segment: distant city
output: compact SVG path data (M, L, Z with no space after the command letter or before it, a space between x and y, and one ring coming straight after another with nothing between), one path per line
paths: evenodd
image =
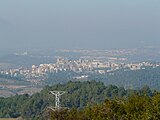
M46 51L40 54L37 51L37 54L30 51L16 52L10 56L14 59L9 61L4 61L0 63L1 67L0 71L1 81L0 83L1 95L3 91L3 95L7 93L8 95L17 93L20 94L28 93L31 94L41 90L45 85L50 85L50 83L54 84L56 82L56 83L60 82L60 83L65 81L65 75L58 74L60 73L66 73L70 75L66 80L89 80L90 75L95 74L99 74L103 75L108 74L114 75L114 71L120 70L127 71L134 71L143 70L147 68L155 68L160 67L159 57L160 51L156 49L150 49L136 49L104 50L56 50L52 56L50 52L48 55ZM52 73L52 77L56 76L54 80L50 80ZM27 66L25 65L30 59L30 63ZM58 82L56 79L60 79L58 77L62 78ZM21 66L17 66L18 63L21 63ZM8 66L12 63L12 67ZM29 90L32 88L32 91ZM64 78L60 77L64 76Z
M36 77L40 77L46 73L46 72L50 72L67 71L67 70L75 72L94 72L103 73L110 72L115 70L125 68L123 69L134 70L143 69L143 66L152 66L154 67L159 66L160 60L160 50L154 49L149 49L145 48L141 49L135 49L130 49L108 50L56 50L52 56L51 55L51 50L49 56L47 52L43 53L45 54L39 54L43 52L38 50L36 54L30 51L19 52L15 52L11 57L12 61L5 61L4 59L2 63L1 61L1 57L0 60L1 74L9 74L12 76L18 76L16 75L21 74L23 75L27 78ZM5 70L1 69L7 64L14 64L14 65L16 69L11 69L8 67L9 68ZM28 62L28 58L32 59L31 63L26 67L24 64ZM18 68L14 62L17 62L23 64Z
M155 68L160 66L160 63L143 62L126 64L124 63L119 63L113 62L117 60L116 58L112 58L110 60L112 59L112 63L111 61L96 60L98 59L90 60L85 59L71 60L66 59L68 58L57 57L57 59L56 63L46 64L41 64L37 66L36 65L32 65L30 69L25 68L13 69L5 70L0 71L1 74L10 75L8 76L14 77L23 76L27 81L34 82L36 83L35 79L42 80L45 80L47 73L57 73L63 71L70 71L78 73L96 73L103 74L112 72L117 70L122 69L125 71L136 70L145 69L146 67L150 67ZM125 60L125 58L122 59ZM34 81L31 80L33 80L34 78Z

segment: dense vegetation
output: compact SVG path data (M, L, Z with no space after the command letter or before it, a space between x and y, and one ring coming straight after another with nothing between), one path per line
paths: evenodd
M89 106L82 110L75 109L67 110L52 111L50 115L51 119L52 120L95 120L159 120L160 118L160 94L156 94L152 97L136 95L136 94L126 99L118 99L110 100L106 99L102 104L97 105Z
M111 117L113 113L116 118L119 114L124 116L124 117L129 114L125 112L128 110L132 112L131 108L127 108L130 106L138 105L138 106L142 107L142 112L144 109L150 113L145 113L147 114L152 114L147 110L151 108L152 108L152 106L148 106L149 108L144 108L143 110L143 106L145 107L149 104L155 104L155 108L159 113L159 102L157 96L155 96L155 92L153 92L148 88L150 87L145 86L140 90L132 90L130 89L126 90L122 87L113 86L113 85L106 86L102 83L100 82L90 81L92 82L87 81L89 82L69 82L66 84L58 84L51 87L48 86L44 88L41 92L30 96L26 94L24 95L16 95L11 97L5 98L0 98L0 116L1 118L6 117L17 117L21 116L27 119L27 118L31 118L36 120L39 119L44 119L44 115L47 107L49 106L53 106L54 104L54 96L48 93L50 92L48 91L55 90L59 90L66 91L66 95L62 96L63 99L61 101L62 105L71 109L69 112L64 112L64 116L66 114L72 117L74 113L74 111L77 116L77 120L82 118L78 118L79 117L81 116L87 119L90 119L90 117L94 119L99 119L93 117L99 114L102 110L103 111L102 115L100 114L99 117L104 117L103 114L107 114L108 115L107 111L111 111L110 115ZM136 112L138 112L134 114L137 114L140 109L135 106ZM134 104L134 99L139 100L141 100ZM141 104L146 102L144 101L146 100L147 104L146 104L142 106ZM138 98L132 95L139 94ZM102 103L107 105L102 106ZM123 107L127 107L124 110ZM119 113L120 111L125 113ZM108 109L108 104L110 105ZM133 102L130 102L131 99ZM111 110L114 109L115 111ZM155 97L155 102L154 100ZM100 104L98 105L95 104ZM71 108L76 108L74 109ZM88 111L87 113L85 112Z

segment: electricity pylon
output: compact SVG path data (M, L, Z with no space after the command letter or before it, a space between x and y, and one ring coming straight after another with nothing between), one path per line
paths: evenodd
M64 93L65 95L65 91L51 91L49 92L55 96L55 107L53 108L50 107L50 109L55 110L59 110L61 108L60 105L60 95L61 97Z

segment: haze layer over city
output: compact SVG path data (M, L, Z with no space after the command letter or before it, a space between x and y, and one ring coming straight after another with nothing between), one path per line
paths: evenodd
M49 48L58 49L108 49L131 48L135 48L147 47L157 47L160 43L160 33L159 35L160 27L160 18L159 14L160 8L160 1L156 0L141 0L127 1L129 0L112 1L100 0L102 1L90 0L87 1L83 0L78 1L72 0L67 1L63 0L59 1L49 0L45 1L41 0L13 0L2 0L0 3L0 50L13 49L19 49L38 48L45 49Z

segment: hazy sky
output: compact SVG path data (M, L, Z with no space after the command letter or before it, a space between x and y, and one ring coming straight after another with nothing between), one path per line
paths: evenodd
M83 49L100 49L140 47L144 45L147 46L151 45L158 46L160 45L160 0L0 0L0 49L15 48L30 48L34 47L39 48L53 48L58 49L67 48L74 49L72 48Z

